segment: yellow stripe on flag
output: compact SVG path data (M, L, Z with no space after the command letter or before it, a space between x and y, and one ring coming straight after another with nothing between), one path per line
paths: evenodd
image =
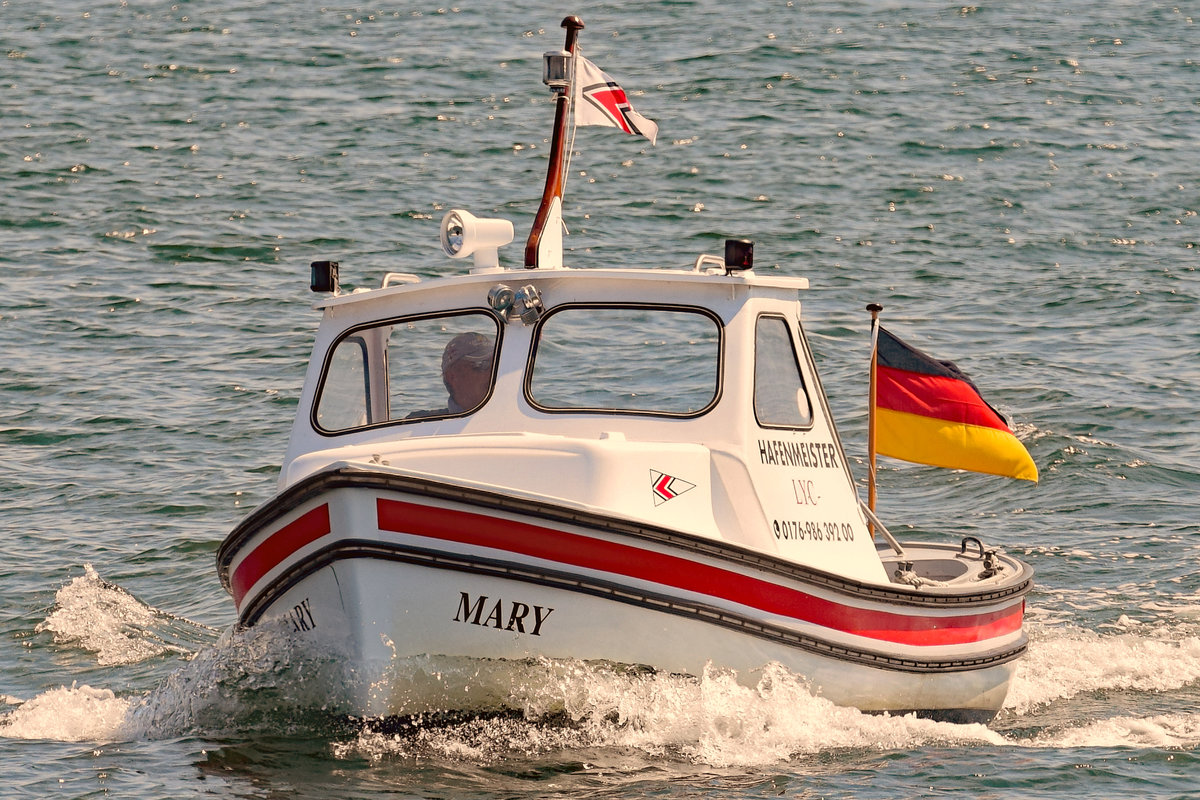
M924 416L877 407L876 428L877 453L904 460L939 467L981 472L1038 482L1038 470L1026 449L1012 433L989 427L956 423Z

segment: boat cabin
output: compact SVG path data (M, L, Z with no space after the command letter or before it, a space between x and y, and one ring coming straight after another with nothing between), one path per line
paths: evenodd
M422 280L413 275L388 275L380 289L333 295L317 304L324 312L280 480L282 488L342 461L531 498L715 540L866 582L889 582L872 538L801 326L799 294L808 280L726 268L722 258L704 255L692 269L567 269L509 270L489 265L455 277Z

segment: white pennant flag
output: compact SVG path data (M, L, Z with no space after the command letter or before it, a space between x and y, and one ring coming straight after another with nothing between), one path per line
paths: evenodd
M575 123L580 126L593 125L617 127L630 134L645 136L654 145L657 135L658 125L633 110L622 87L594 64L582 56L577 56L575 79Z

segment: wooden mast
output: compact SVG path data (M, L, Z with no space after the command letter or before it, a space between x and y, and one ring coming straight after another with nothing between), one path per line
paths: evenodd
M567 131L574 77L573 69L568 72L569 79L565 87L551 87L557 96L554 124L546 183L540 205L535 217L525 248L524 264L527 269L537 268L539 246L555 200L561 204L566 175L567 145ZM562 20L561 26L567 30L564 51L570 54L572 61L575 55L578 33L585 25L578 16L571 15ZM556 218L556 224L561 224L561 220Z

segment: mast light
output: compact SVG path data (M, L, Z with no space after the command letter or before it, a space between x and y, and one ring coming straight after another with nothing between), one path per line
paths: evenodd
M573 76L573 58L571 53L565 50L545 52L543 56L543 82L556 92L565 92L571 84Z

